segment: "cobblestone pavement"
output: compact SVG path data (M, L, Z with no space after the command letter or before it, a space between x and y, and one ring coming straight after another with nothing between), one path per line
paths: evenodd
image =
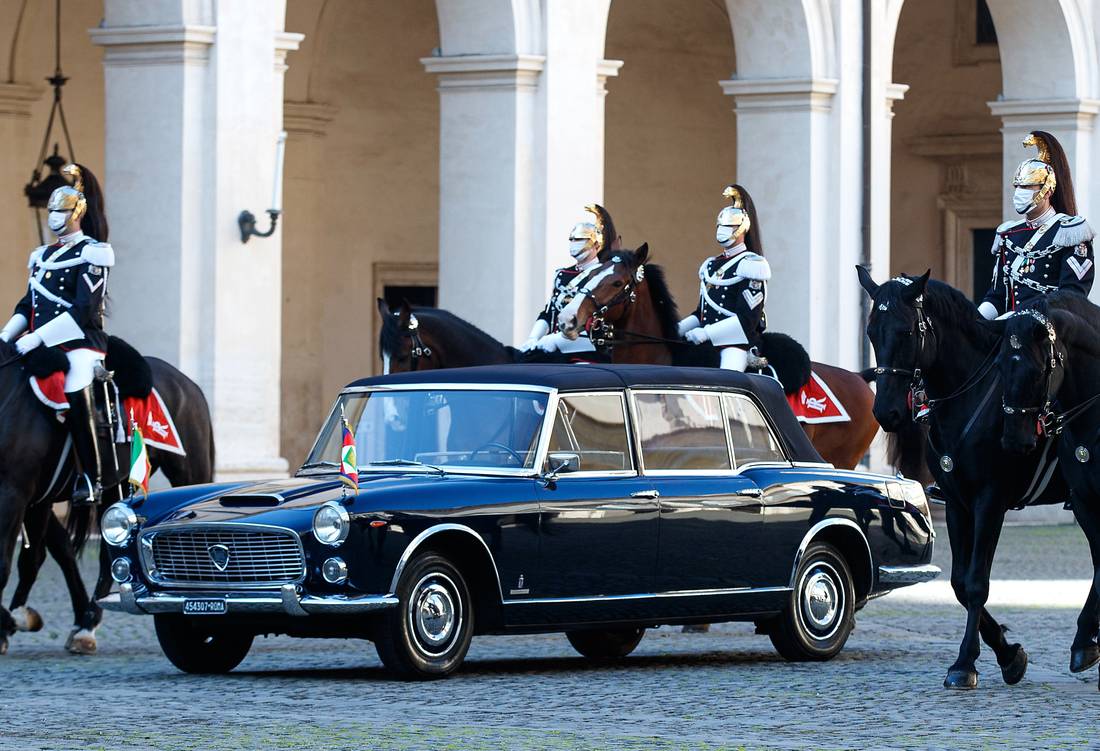
M228 677L187 677L170 666L156 646L151 619L109 613L100 633L100 655L88 658L68 657L62 650L69 616L58 570L50 563L32 601L48 619L45 631L15 636L9 655L0 659L0 749L311 749L678 749L1053 748L1100 749L1100 696L1095 669L1079 679L1068 672L1068 647L1075 627L1076 610L1012 606L995 612L1031 653L1027 678L1016 687L1005 686L990 652L982 654L980 691L949 694L939 684L956 653L964 618L960 607L887 597L870 603L858 618L858 627L841 656L826 664L788 664L747 624L718 625L706 634L684 634L666 627L649 633L633 657L614 667L591 667L574 653L562 635L476 638L465 667L450 679L423 685L387 681L370 643L349 641L261 639L241 667ZM997 579L1080 579L1087 575L1087 549L1075 527L1006 529L995 573ZM949 564L944 543L937 562Z

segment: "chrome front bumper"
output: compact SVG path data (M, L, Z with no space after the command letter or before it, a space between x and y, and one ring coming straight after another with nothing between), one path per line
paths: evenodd
M880 566L878 570L879 586L891 587L905 586L934 580L941 574L941 570L938 566L931 564L925 564L916 566Z
M149 614L183 613L185 601L194 600L224 599L227 615L262 613L299 616L332 614L337 615L370 613L394 607L400 602L394 595L376 595L354 596L335 595L323 596L311 595L299 596L294 585L284 585L277 591L249 593L241 592L226 593L210 592L150 592L140 585L136 590L132 583L120 585L119 592L110 594L99 600L100 607L106 610L142 615Z

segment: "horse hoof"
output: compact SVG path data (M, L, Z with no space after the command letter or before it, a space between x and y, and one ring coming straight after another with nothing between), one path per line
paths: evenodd
M1080 673L1090 669L1100 663L1100 647L1096 644L1091 644L1083 648L1075 648L1071 650L1070 669L1071 673Z
M32 608L24 606L12 611L11 614L17 630L24 632L39 632L43 627L43 620L39 613Z
M97 651L97 642L94 632L85 629L81 629L72 632L67 641L65 647L70 654L79 655L94 655Z
M948 672L943 684L945 688L953 690L972 690L978 688L978 674L976 670L967 670L953 669Z
M1025 675L1028 664L1028 653L1018 644L1013 645L1016 651L1014 656L1007 664L1001 665L1002 676L1007 685L1015 685L1021 681Z

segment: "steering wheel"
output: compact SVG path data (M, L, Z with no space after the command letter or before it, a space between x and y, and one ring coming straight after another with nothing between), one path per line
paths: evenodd
M524 466L524 461L518 453L510 447L501 443L491 441L483 444L470 453L471 462L477 454L487 451L486 450L491 448L498 449L510 455L510 458L514 460L517 466Z

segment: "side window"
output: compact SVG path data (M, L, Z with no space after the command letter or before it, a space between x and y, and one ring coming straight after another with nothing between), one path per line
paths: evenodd
M735 459L738 467L753 462L786 462L786 458L766 419L757 406L747 397L736 395L724 395Z
M575 471L621 471L634 469L628 441L623 398L618 394L594 394L588 395L564 396L560 399L554 421L549 447L549 453L565 452L577 455L579 462Z
M715 394L685 393L670 392L657 394L641 393L635 396L643 464L646 470L730 470L731 466L719 396Z

